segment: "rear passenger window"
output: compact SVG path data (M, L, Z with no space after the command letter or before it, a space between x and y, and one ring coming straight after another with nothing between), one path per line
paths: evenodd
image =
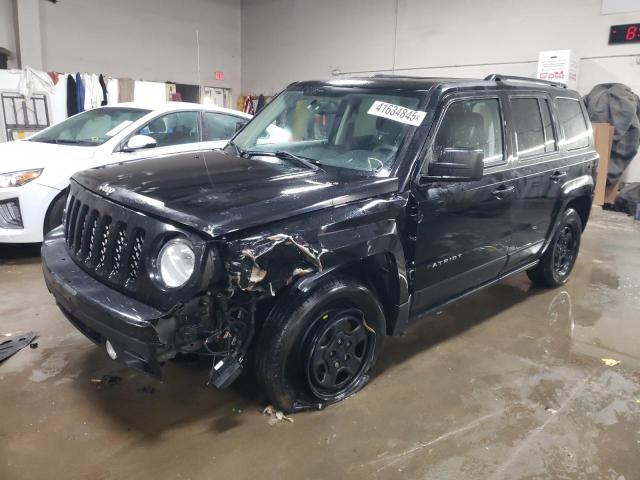
M436 157L443 148L466 148L483 150L485 166L503 162L503 145L502 124L499 101L495 98L482 99L462 100L453 102L446 111L436 135L433 147Z
M543 123L541 112L537 98L512 98L511 103L515 124L517 139L517 145L518 157L521 158L541 154L546 152L545 143L545 130Z
M588 128L578 100L570 99L557 99L558 115L561 128L563 132L564 144L568 150L582 148L588 146L589 141L588 136Z

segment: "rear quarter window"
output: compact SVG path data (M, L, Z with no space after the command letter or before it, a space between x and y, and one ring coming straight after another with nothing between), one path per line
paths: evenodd
M563 136L563 144L568 150L572 150L587 147L589 144L589 129L581 108L579 100L573 99L557 98L558 115L560 126Z

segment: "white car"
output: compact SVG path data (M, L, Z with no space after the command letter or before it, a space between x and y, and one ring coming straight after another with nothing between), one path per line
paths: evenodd
M250 119L251 115L221 107L170 101L158 107L133 102L101 107L75 115L24 140L0 144L0 243L22 243L41 242L44 234L61 223L70 177L79 170L152 156L185 151L224 147L229 139Z

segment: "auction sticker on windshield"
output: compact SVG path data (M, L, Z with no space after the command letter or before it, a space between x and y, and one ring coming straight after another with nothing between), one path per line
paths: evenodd
M368 111L368 114L385 118L406 124L418 126L422 123L427 113L423 111L416 111L402 106L375 100Z

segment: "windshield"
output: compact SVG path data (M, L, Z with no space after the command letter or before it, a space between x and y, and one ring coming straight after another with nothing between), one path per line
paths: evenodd
M100 145L107 141L129 125L151 111L142 109L109 107L110 108L98 108L81 113L59 123L33 136L28 140L39 142L74 145L91 146Z
M387 176L405 137L412 127L420 124L425 114L415 111L422 99L422 93L414 91L410 92L383 91L370 89L323 86L286 90L265 107L233 140L233 144L246 156L253 156L265 153L287 152L317 164L351 169L372 175Z

